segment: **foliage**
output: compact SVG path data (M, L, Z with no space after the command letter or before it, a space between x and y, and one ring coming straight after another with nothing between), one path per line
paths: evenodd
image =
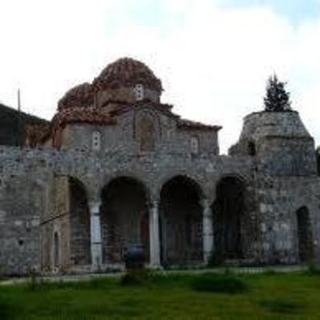
M150 270L144 269L130 269L121 277L120 281L121 285L126 286L144 286L151 283L152 278L152 274Z
M191 285L192 289L197 291L210 292L221 293L232 294L236 294L243 293L248 291L248 286L243 280L238 277L230 275L208 274L207 275L197 276L193 281Z
M284 82L279 81L276 75L274 75L269 78L267 85L266 92L266 96L264 99L265 111L280 112L286 111L290 111L291 109L290 95L285 89L285 87L286 83Z
M308 263L308 272L312 275L320 275L320 269L318 265L317 265L313 259L311 259Z
M29 290L31 290L32 291L40 288L42 284L43 280L41 276L35 271L37 270L31 269L28 272L28 283L27 283Z
M222 255L217 254L217 252L216 251L212 251L211 255L209 256L208 263L208 267L212 267L221 266L223 264L223 260L221 256Z

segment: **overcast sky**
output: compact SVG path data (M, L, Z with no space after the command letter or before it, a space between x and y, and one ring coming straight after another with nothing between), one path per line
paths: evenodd
M320 144L320 0L45 0L0 0L0 39L1 43L0 66L0 102L16 107L16 91L19 86L22 92L22 106L24 111L49 119L55 114L57 102L70 87L86 81L91 81L109 63L120 57L129 56L145 62L162 81L165 91L161 101L174 104L176 112L180 113L183 117L223 126L220 135L221 150L225 152L230 145L236 142L241 131L242 119L248 113L261 110L266 81L270 74L276 72L281 80L289 82L287 87L291 94L293 108L299 111L308 129L316 138L317 144Z

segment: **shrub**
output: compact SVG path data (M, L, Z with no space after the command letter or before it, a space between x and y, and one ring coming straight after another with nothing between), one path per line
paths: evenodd
M215 251L213 252L212 252L209 258L208 263L208 267L212 267L221 266L223 265L223 260L221 256L222 255L218 255Z
M151 281L152 275L151 271L150 271L146 269L130 269L122 276L120 280L120 284L124 286L143 286L149 284Z
M312 260L308 262L308 273L312 275L320 275L320 269L313 260Z
M28 272L28 277L27 288L32 291L42 288L44 283L42 277L38 274L36 270L32 269L31 268Z
M221 293L234 294L243 293L248 291L248 286L243 280L238 277L231 275L205 275L196 277L196 279L192 281L191 286L193 290L207 292Z

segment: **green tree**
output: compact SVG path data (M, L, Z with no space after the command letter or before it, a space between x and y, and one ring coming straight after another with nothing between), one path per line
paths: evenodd
M276 75L272 75L268 80L267 86L266 89L266 95L264 99L265 111L279 112L291 110L290 93L287 92L285 88L286 83L284 82L279 81Z

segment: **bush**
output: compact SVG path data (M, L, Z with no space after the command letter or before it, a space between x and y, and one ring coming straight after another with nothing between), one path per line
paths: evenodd
M27 287L30 291L34 291L42 288L44 284L43 278L40 275L36 270L32 269L31 268L28 272L28 276Z
M308 267L308 273L312 275L320 275L320 269L312 259L310 262L309 260Z
M151 282L152 274L149 270L143 269L132 269L127 271L125 275L122 276L120 280L120 284L124 286L143 286L148 284Z
M223 264L223 260L220 254L219 256L216 252L212 252L209 258L207 266L209 267L213 267L222 266Z
M244 292L248 291L248 287L246 283L241 279L235 276L231 275L202 275L204 276L199 276L194 280L192 281L191 286L193 290L205 292L223 293L232 294L244 293Z

